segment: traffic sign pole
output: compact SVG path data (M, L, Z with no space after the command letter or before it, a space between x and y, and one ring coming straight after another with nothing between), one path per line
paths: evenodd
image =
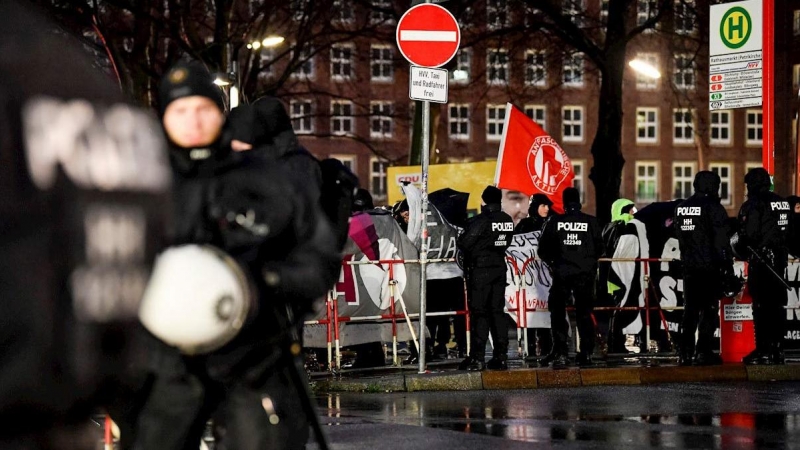
M764 67L763 80L763 105L762 109L763 121L762 158L763 167L769 172L770 176L774 176L774 125L775 117L774 112L775 106L774 102L775 88L774 63L775 38L774 23L775 17L774 0L763 0L763 63Z
M420 258L421 271L420 304L420 328L419 373L425 373L426 367L426 326L427 292L426 286L427 282L427 276L426 272L428 247L428 217L427 217L429 205L428 194L428 184L430 153L430 101L422 101L422 135L421 139L422 179L422 212L421 216L422 224Z

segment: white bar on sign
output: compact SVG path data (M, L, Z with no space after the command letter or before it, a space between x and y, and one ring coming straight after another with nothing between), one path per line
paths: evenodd
M455 31L440 31L418 30L400 30L400 41L414 41L437 42L456 42L457 38L457 35Z

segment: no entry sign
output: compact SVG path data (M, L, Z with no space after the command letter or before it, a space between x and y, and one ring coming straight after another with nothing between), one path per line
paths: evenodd
M434 68L442 66L451 60L455 55L459 47L461 37L458 23L451 13L444 8L436 4L421 4L411 8L403 15L398 23L396 34L397 44L401 53L411 64L422 67Z

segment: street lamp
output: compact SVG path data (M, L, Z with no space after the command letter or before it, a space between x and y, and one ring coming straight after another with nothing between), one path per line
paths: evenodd
M240 90L239 86L238 59L234 54L230 42L228 45L228 72L229 81L227 83L223 80L215 81L215 83L221 86L230 85L229 90L229 95L230 109L236 108L239 104ZM259 41L252 41L245 46L252 50L258 50L262 48L270 48L278 46L286 40L283 36L274 35L270 35Z
M631 68L638 73L649 78L657 79L661 77L661 74L659 70L649 63L645 61L637 59L633 59L628 63Z
M275 47L279 45L285 41L285 38L282 36L275 35L271 35L266 37L260 41L254 41L247 44L248 49L258 50L262 47L268 48Z

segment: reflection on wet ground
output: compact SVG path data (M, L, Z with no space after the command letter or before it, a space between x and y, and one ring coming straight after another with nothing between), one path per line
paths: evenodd
M318 398L323 425L334 426L345 423L365 423L409 425L493 436L516 441L553 444L574 442L595 443L601 448L643 447L702 448L800 448L800 385L793 383L754 383L720 384L697 383L654 386L603 387L570 389L542 389L526 391L427 392L387 394L333 394Z

